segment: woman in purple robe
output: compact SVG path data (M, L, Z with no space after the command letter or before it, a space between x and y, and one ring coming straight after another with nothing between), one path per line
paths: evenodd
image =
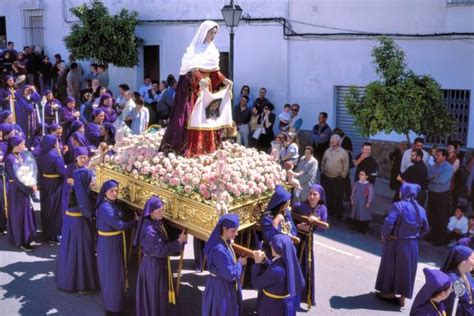
M425 275L426 281L425 283L416 296L410 311L410 316L433 316L446 315L446 310L443 301L448 298L452 291L452 281L448 275L442 271L425 268L423 271Z
M291 194L280 185L276 185L275 191L270 200L266 209L261 218L261 224L263 244L262 248L266 255L271 260L272 256L270 244L275 234L286 234L297 238L297 230L290 213L289 206L291 198Z
M25 138L25 135L23 130L21 126L20 125L15 123L14 119L14 115L9 110L5 110L1 112L0 120L0 124L1 123L11 124L16 135L18 135L24 138Z
M29 147L30 149L35 130L40 122L39 123L39 118L36 104L40 103L41 97L36 91L35 86L26 86L24 90L22 95L18 97L17 104L17 115L16 122L22 129L25 133L26 143L28 149Z
M106 132L103 126L103 124L105 117L105 113L103 109L99 108L93 111L92 116L92 121L86 126L85 134L90 144L98 148L100 143L104 141Z
M474 268L474 253L472 249L465 246L459 245L451 249L447 257L440 270L448 274L452 282L459 280L464 287L465 291L463 295L459 299L458 306L455 314L453 310L455 296L454 292L446 299L445 304L447 312L451 315L462 316L470 316L474 315L474 280L471 274Z
M133 243L135 247L140 246L143 255L138 272L136 290L136 316L149 315L164 316L173 314L169 310L169 304L175 304L174 299L174 293L173 288L168 286L173 284L173 275L171 268L170 256L181 251L187 239L187 235L183 231L177 240L170 241L165 226L163 222L164 208L162 201L156 196L152 196L146 202ZM169 295L170 291L173 295Z
M204 248L204 252L207 257L208 271L211 273L206 282L205 290L202 299L202 316L211 316L218 315L235 316L242 315L242 291L240 281L241 276L243 272L243 267L246 263L247 259L242 257L237 259L231 244L232 240L238 235L239 219L238 215L232 214L226 214L220 218L216 226L210 236Z
M325 204L326 199L323 187L317 184L313 184L310 188L307 201L293 204L292 212L309 217L310 220L317 220L327 222L327 208ZM311 267L309 267L309 251L310 245L306 239L308 237L303 235L301 244L304 244L303 254L302 257L302 266L301 266L303 273L311 282L306 286L301 294L302 301L308 302L308 287L310 287L310 297L312 306L316 305L315 298L315 254L314 247L311 247ZM301 230L309 233L310 229L314 233L325 229L317 225L310 226L305 223L300 223L296 226ZM308 275L308 270L310 274Z
M280 316L296 316L297 306L295 306L295 298L298 298L305 285L303 274L301 270L294 246L289 236L281 234L276 234L271 241L271 246L273 261L267 260L263 264L264 252L257 252L255 256L255 264L252 268L252 283L253 287L260 291L257 304L257 315Z
M41 150L38 157L36 158L38 167L40 194L41 215L43 234L43 239L53 245L59 244L59 237L61 233L62 218L63 214L64 198L66 196L64 183L66 170L63 158L60 153L57 138L53 135L46 135L41 145Z
M75 102L74 98L70 97L66 97L66 106L63 106L60 110L60 123L62 127L64 132L63 135L63 143L67 143L67 135L72 123L79 120L79 116L80 116L79 112L75 109Z
M3 108L4 109L11 109L10 100L12 97L15 103L15 109L16 111L16 106L17 100L20 95L19 91L15 89L15 79L12 75L7 75L5 78L5 88L0 89L0 104Z
M125 231L131 229L137 225L137 220L125 220L125 214L119 207L117 203L119 183L115 180L107 180L102 186L96 202L96 226L98 231L97 252L97 263L99 275L99 279L104 305L104 309L108 312L122 312L126 306L126 291L128 287L127 274L127 261Z
M429 231L429 227L425 209L419 205L416 199L416 197L421 187L415 184L403 183L400 189L400 201L393 203L391 208L386 218L381 232L383 245L381 259L375 287L378 292L374 293L380 298L390 300L390 301L397 300L402 308L405 304L405 298L412 298L418 261L418 240Z
M94 214L95 203L91 193L90 186L92 179L91 171L85 168L88 158L88 150L84 147L78 147L75 152L77 167L72 174L73 180L73 185L68 197L68 204L63 219L61 246L59 252L57 259L56 282L58 288L65 291L74 292L80 292L93 291L98 289L98 278L95 254L94 236L92 226L92 218Z
M80 147L89 147L90 145L85 135L85 129L84 124L80 121L74 121L71 125L67 134L66 138L66 142L68 150L64 156L66 163L71 163L74 159L73 155L75 148Z
M6 135L10 134L13 130L11 124L7 124L3 123L5 124L0 124L0 156L1 154L0 163L0 172L2 176L0 178L0 231L0 235L4 235L6 230L7 221L6 217L8 212L7 206L8 206L7 194L8 190L8 180L6 176L4 162L8 152L8 142Z
M44 113L45 117L44 119L45 123L49 125L53 123L55 123L59 124L59 112L62 107L61 103L56 99L55 99L52 91L50 90L46 90L43 95L43 98L44 96L46 102L44 106Z
M27 187L18 179L14 170L15 166L19 166L23 164L25 159L22 153L26 148L24 139L19 136L12 136L9 140L9 148L8 153L5 159L5 166L8 179L8 212L7 219L8 233L10 241L25 251L30 251L34 250L30 243L36 235L36 226L34 216L33 208L30 201L30 195L37 190L36 186Z
M111 95L107 93L104 93L100 98L99 105L98 109L99 108L103 110L105 114L105 118L104 122L113 123L116 121L117 117L116 111L113 108L113 99Z

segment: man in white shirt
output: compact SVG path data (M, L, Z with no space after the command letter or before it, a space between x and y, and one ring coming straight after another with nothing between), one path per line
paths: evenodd
M403 154L401 163L400 172L401 173L405 172L405 170L413 164L411 161L411 154L413 149L418 149L422 150L423 154L423 160L426 165L428 165L429 154L424 149L423 151L424 143L424 139L420 137L419 137L415 139L415 140L412 148L406 150Z
M138 91L142 97L146 97L145 96L148 90L152 88L152 84L151 79L149 76L145 76L144 81L144 83L139 87L139 91Z
M132 120L131 129L134 135L138 135L144 133L148 127L149 121L149 113L148 109L144 105L144 103L139 94L134 95L134 99L135 107L131 111L131 116Z

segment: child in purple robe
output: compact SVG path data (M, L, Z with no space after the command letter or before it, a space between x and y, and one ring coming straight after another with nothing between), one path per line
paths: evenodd
M448 275L442 271L425 268L423 271L425 275L426 281L425 283L416 296L410 311L410 316L433 316L446 315L446 310L443 301L448 298L452 291L452 281Z
M260 251L255 253L255 264L252 268L252 283L253 287L260 291L257 304L257 315L285 316L295 316L299 306L295 306L295 297L298 297L305 285L304 277L300 267L296 252L290 237L282 234L276 234L271 241L271 248L273 257L272 261L268 260L264 263L264 253Z
M134 246L140 246L143 255L138 272L136 290L136 316L147 315L163 316L170 315L169 304L174 304L173 275L171 269L170 255L180 252L187 240L187 236L183 231L177 240L170 241L165 227L163 222L164 208L162 201L156 196L152 196L146 202L134 240ZM173 293L170 297L169 293Z
M207 258L208 271L211 273L206 282L205 290L202 299L202 316L211 316L218 315L237 316L242 315L242 293L240 279L243 272L243 266L246 264L247 258L237 258L231 244L232 240L234 240L238 233L239 221L238 215L232 214L226 214L220 218L205 246L204 251Z
M41 150L38 157L36 158L38 167L40 194L41 215L43 234L43 239L53 245L59 244L59 238L61 231L65 191L64 183L66 170L64 162L59 150L58 139L53 135L46 135L41 144Z
M126 214L119 207L117 203L119 183L115 180L109 180L104 182L97 198L96 207L96 226L98 231L97 250L97 262L100 286L103 298L104 308L107 312L114 312L116 313L124 311L126 307L126 291L128 287L127 270L127 261L125 231L134 228L137 224L137 220L126 220Z
M307 201L299 203L295 203L292 208L292 212L309 217L310 221L313 220L314 223L317 220L327 222L327 208L325 204L326 199L325 192L322 186L315 184L310 187L308 195ZM310 301L312 306L316 305L315 296L315 262L316 264L314 247L311 247L311 268L309 263L310 245L307 240L308 236L305 235L301 236L302 242L302 248L304 244L303 254L301 258L301 268L306 279L312 282L307 282L306 286L301 293L301 301L308 303ZM312 233L319 231L323 231L326 229L316 225L311 226L305 222L297 224L298 229L307 233L312 229Z
M416 197L420 189L419 185L407 183L403 183L400 189L400 201L393 203L382 228L382 242L383 242L381 259L375 287L378 292L374 293L380 298L392 301L396 300L402 308L405 304L405 299L412 297L415 280L418 261L418 240L428 232L429 226L425 210L417 202Z
M20 167L26 159L22 153L26 148L24 138L17 136L12 136L9 140L9 148L7 156L5 158L5 167L8 179L8 195L7 199L8 205L7 209L8 211L8 235L11 242L25 251L33 251L31 243L36 234L36 228L33 210L30 200L30 195L37 190L36 185L29 187L24 185L17 177L15 170L15 166Z
M95 254L94 231L92 225L92 218L94 214L94 208L95 204L90 189L92 178L91 171L85 168L88 158L88 150L84 147L78 147L75 152L75 155L77 167L71 175L73 181L72 187L68 195L68 204L63 217L62 236L61 244L57 260L56 279L57 287L62 290L72 292L79 292L92 291L98 289L98 281L97 268Z
M453 282L459 280L462 284L465 290L464 294L459 299L456 316L470 316L474 315L474 280L471 274L474 268L474 251L468 247L459 245L451 249L447 257L440 270L446 273ZM454 306L455 294L451 293L444 303L449 314L454 314L453 308Z

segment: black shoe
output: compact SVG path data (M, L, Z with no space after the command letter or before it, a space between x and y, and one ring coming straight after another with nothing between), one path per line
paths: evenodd
M30 246L32 245L28 243L26 244L27 243L23 244L19 247L26 252L32 252L34 250L33 246Z
M47 242L51 245L60 245L60 242L58 238L54 238L50 240Z

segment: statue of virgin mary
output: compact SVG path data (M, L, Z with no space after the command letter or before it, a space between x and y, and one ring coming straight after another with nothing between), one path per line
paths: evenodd
M219 27L217 23L207 20L202 23L186 50L182 59L179 78L173 105L170 115L169 123L161 144L160 151L167 152L175 152L190 157L215 152L221 145L220 133L223 128L230 127L232 122L231 95L232 82L224 77L219 70L219 52L214 43L214 39L218 31ZM207 108L212 106L213 113L211 117Z

